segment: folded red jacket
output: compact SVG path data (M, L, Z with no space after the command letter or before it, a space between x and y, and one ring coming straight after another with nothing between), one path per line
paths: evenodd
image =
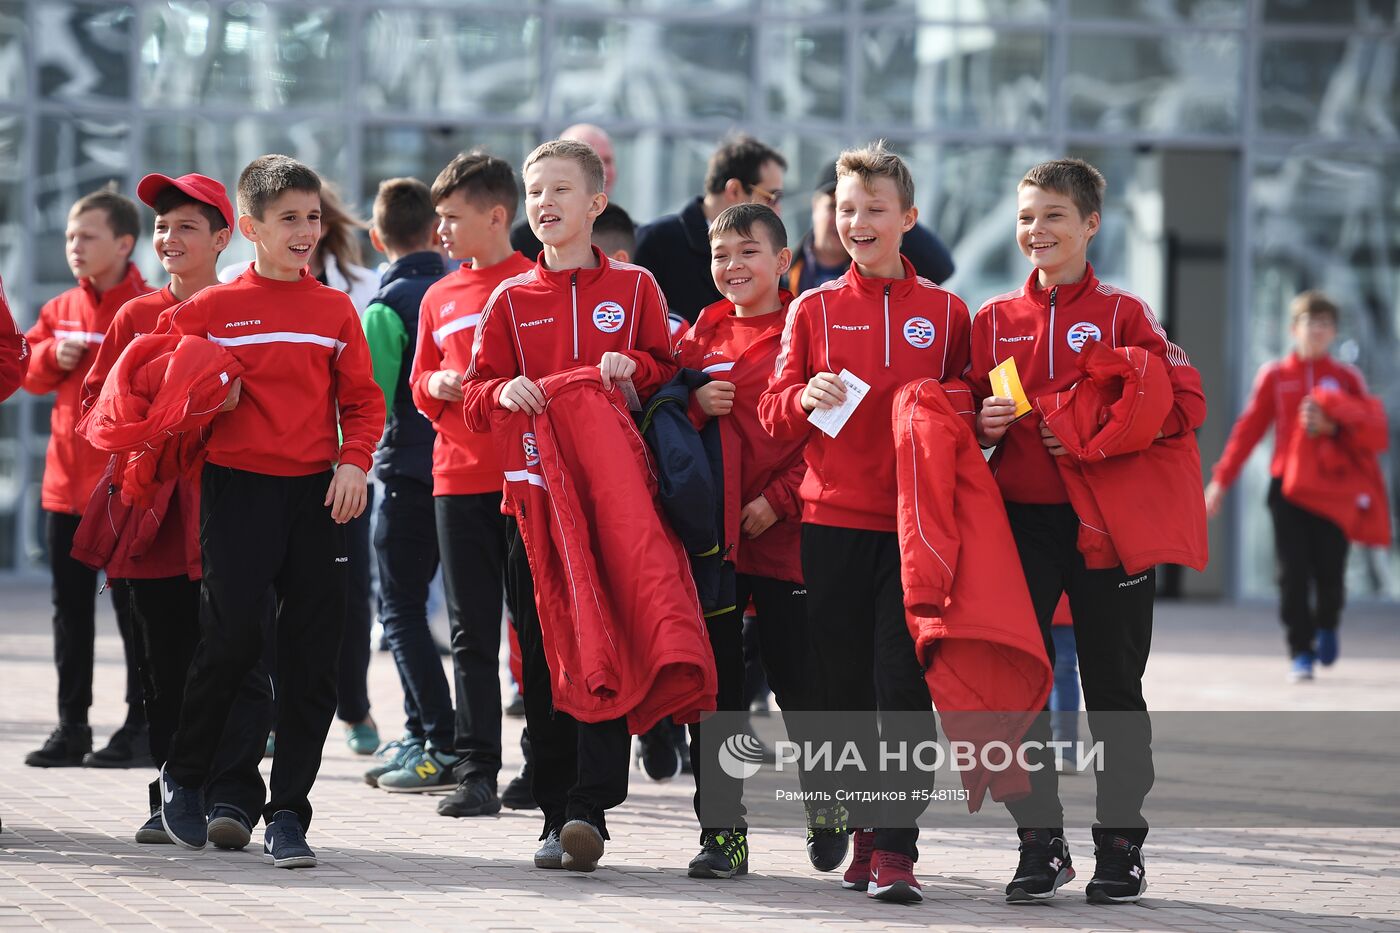
M1372 395L1358 396L1322 387L1310 393L1326 415L1340 427L1335 435L1309 436L1305 430L1293 431L1285 456L1282 489L1283 497L1297 506L1336 523L1353 543L1387 548L1391 540L1389 509L1385 483L1377 455L1388 447L1388 427L1383 403Z

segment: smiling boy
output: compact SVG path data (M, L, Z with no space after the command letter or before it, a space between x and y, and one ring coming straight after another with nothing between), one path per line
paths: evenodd
M651 274L640 267L610 259L590 243L593 224L606 205L603 164L591 146L572 140L556 140L542 144L526 158L523 170L527 219L544 247L536 266L501 283L490 298L477 328L471 362L462 385L466 424L475 431L489 431L493 409L542 414L546 400L535 380L564 370L597 365L604 388L629 380L644 398L673 374L665 301ZM522 657L522 688L532 752L534 796L544 813L543 845L535 855L536 867L593 871L602 855L607 834L604 813L626 798L630 740L625 718L586 724L552 708L552 682L542 637L542 624L534 596L534 584L518 524L511 519L506 570Z
M346 294L320 284L305 268L320 235L320 179L311 169L285 156L269 155L251 161L238 179L239 231L255 245L256 261L232 283L205 291L163 313L157 331L206 337L232 352L245 367L238 405L212 421L201 485L201 544L203 559L201 638L186 680L184 705L162 774L163 824L173 840L184 848L203 849L208 832L201 790L238 685L261 657L263 605L269 588L277 595L277 740L266 820L264 855L278 867L310 867L317 862L304 837L313 813L308 799L336 703L338 650L346 609L346 522L364 511L367 473L385 421L384 397L373 379L370 356L357 312Z
M917 220L912 176L904 162L880 143L842 153L837 162L837 231L853 263L844 275L800 296L791 304L774 375L758 406L765 429L781 440L808 438L802 496L801 564L808 591L809 638L815 675L825 687L825 710L928 712L932 703L906 622L897 532L896 464L891 412L895 391L914 378L942 380L959 377L966 365L968 312L956 295L918 276L900 252L901 239ZM925 806L916 804L899 813L901 825L855 831L855 855L842 883L883 901L916 902L923 898L913 872L919 830L913 823ZM809 823L808 856L817 869L830 872L844 861L848 846L844 807L831 812L816 811ZM843 369L869 385L868 392L835 437L813 431L808 417L844 403ZM911 716L898 717L901 729L852 737L856 741L917 742L931 738L937 728L930 713L926 726Z
M1014 359L1026 396L1031 399L1066 389L1083 377L1075 361L1086 344L1097 339L1114 348L1140 346L1165 360L1175 399L1158 436L1172 437L1194 431L1205 419L1205 403L1199 376L1182 349L1169 341L1149 306L1137 296L1099 282L1087 260L1087 249L1098 231L1105 181L1097 169L1082 160L1063 159L1035 165L1019 183L1016 241L1033 268L1022 288L984 303L973 321L969 381L981 402L976 431L983 448L996 446L990 464L1000 487L1047 653L1053 664L1052 619L1062 593L1069 594L1086 710L1093 712L1146 713L1141 685L1151 641L1155 570L1131 577L1121 567L1090 571L1076 544L1080 523L1054 460L1067 452L1051 431L1034 415L1016 420L1013 400L991 396L989 371L1009 358ZM1140 847L1147 833L1140 809L1152 782L1150 731L1134 726L1112 747L1098 779L1099 820L1093 828L1098 864L1085 893L1091 901L1110 903L1137 901L1146 883ZM1007 805L1018 824L1021 860L1005 894L1010 902L1046 900L1075 875L1064 835L1056 768L1048 757L1031 776L1031 796ZM1027 741L1049 741L1049 717L1041 716L1026 735ZM1047 814L1059 816L1050 826L1044 825Z

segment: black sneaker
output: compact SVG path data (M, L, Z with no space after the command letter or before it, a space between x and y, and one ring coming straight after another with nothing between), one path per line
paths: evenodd
M134 726L129 724L123 724L110 738L107 745L100 750L89 752L82 760L83 766L98 768L119 768L148 767L153 764L150 753L149 732L145 725Z
M810 862L816 870L825 872L835 870L844 862L849 848L849 834L847 826L848 812L844 806L838 804L829 808L808 808L807 813L807 850Z
M574 819L566 823L560 831L559 837L563 853L560 866L568 871L589 872L594 871L604 852L604 842L601 832L593 823L580 819Z
M208 839L215 847L225 850L240 850L246 847L251 840L253 822L241 808L228 804L216 804L208 814Z
M1045 829L1028 829L1020 831L1020 857L1015 876L1005 889L1007 903L1026 903L1053 898L1057 889L1075 877L1068 846L1064 839Z
M264 855L275 867L288 869L314 867L318 864L315 854L306 842L304 831L296 814L287 809L275 813L271 822L267 825L264 844Z
M147 821L137 830L134 836L134 841L140 845L172 844L172 840L164 828L159 810L151 814Z
M688 875L692 878L727 879L748 873L748 847L746 833L742 831L705 830L701 838L701 851L689 862Z
M25 764L34 767L76 767L82 765L84 757L92 750L92 734L89 725L72 725L60 723L52 732L41 748L28 754L25 759Z
M515 810L529 810L538 809L538 804L533 796L532 785L532 765L528 760L517 775L511 780L500 794L500 801L503 806Z
M200 788L185 788L173 780L162 766L160 777L162 797L161 817L163 826L172 841L183 848L202 850L207 842L208 824Z
M1094 876L1086 887L1086 900L1091 903L1104 904L1133 903L1138 901L1147 888L1144 863L1140 848L1125 837L1109 834L1101 836L1095 849L1096 863Z
M682 765L681 757L672 738L670 721L664 718L644 734L637 736L634 751L634 756L639 765L651 780L658 782L669 781L681 773Z
M495 783L482 775L474 774L463 778L454 791L440 802L437 808L438 815L453 817L468 817L492 815L499 813L502 801L497 796Z

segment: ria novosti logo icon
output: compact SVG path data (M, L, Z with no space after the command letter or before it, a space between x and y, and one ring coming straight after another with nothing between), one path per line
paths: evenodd
M764 748L756 736L741 732L730 736L719 746L717 757L720 767L730 778L744 780L751 778L759 772L763 758Z

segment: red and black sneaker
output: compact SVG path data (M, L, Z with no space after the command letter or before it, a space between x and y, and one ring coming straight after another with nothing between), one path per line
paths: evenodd
M901 853L876 849L872 855L867 896L880 900L897 903L915 903L923 901L921 888L913 873L914 859Z
M860 891L867 891L871 875L871 862L874 849L874 839L875 833L873 829L857 829L852 834L854 845L854 856L843 877L842 884L843 888Z

